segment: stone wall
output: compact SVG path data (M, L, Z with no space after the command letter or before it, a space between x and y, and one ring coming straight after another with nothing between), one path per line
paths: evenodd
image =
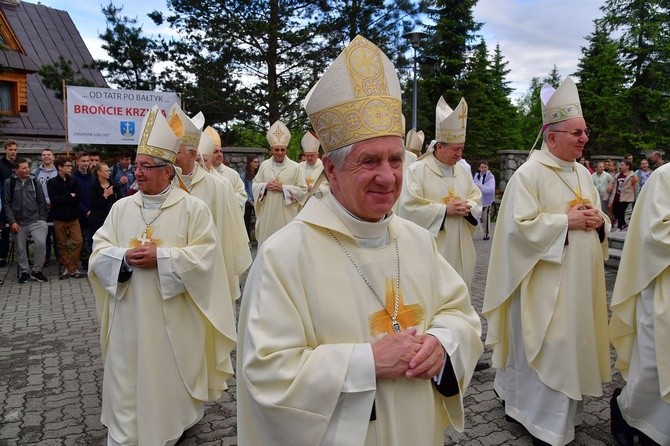
M506 185L513 174L527 159L529 154L529 150L502 150L497 152L500 154L500 177L498 185L498 189L501 193L504 192Z
M244 172L246 164L247 158L250 155L258 156L261 163L263 161L268 153L268 148L236 147L222 147L224 154L226 160L230 162L229 166L240 173Z

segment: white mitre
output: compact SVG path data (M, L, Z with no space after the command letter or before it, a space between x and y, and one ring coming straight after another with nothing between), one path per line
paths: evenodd
M159 158L169 163L174 163L179 148L178 139L171 128L168 122L157 105L154 105L144 117L141 128L140 139L137 149L137 154L146 155Z
M307 132L301 139L301 146L304 153L318 153L320 145L318 138L311 132Z
M190 146L197 149L198 148L201 135L201 130L183 111L179 105L175 103L170 109L168 122L174 133L179 139L179 145Z
M397 136L402 138L404 131L401 108L401 91L397 73L389 58L373 43L358 35L347 46L305 97L305 108L313 128L326 153L361 141L381 136Z
M410 151L418 155L420 155L422 151L425 138L424 132L420 130L418 132L412 129L407 133L405 141L405 148Z
M204 115L201 111L191 118L191 120L193 123L198 129L202 131L203 127L204 127L205 119Z
M283 147L287 147L289 143L291 138L291 134L289 130L285 124L281 121L277 120L269 129L266 134L266 138L271 148L272 147L279 146Z
M551 85L544 84L540 92L542 112L543 125L547 125L583 116L577 86L569 76L561 84L558 89L554 89Z
M541 89L540 94L543 124L531 149L531 153L549 125L571 119L583 116L577 87L572 79L568 76L556 90L550 84L544 84ZM541 150L548 150L547 144L543 141L541 146Z
M198 147L198 151L201 155L206 156L212 156L216 146L216 143L212 137L212 132L207 130L213 130L215 134L216 132L212 127L208 126L202 133L200 140L200 142Z
M451 143L460 144L465 143L467 122L468 107L464 98L462 98L454 110L451 109L443 97L440 97L436 107L436 141L442 143Z

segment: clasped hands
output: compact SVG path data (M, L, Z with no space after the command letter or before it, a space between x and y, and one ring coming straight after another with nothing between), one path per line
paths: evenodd
M145 244L147 245L142 245L136 248L128 249L125 254L125 261L130 267L137 268L135 267L144 268L152 268L157 266L157 245L153 244Z
M403 376L410 378L430 379L439 374L444 365L446 354L442 345L437 338L429 334L416 335L416 327L408 330L387 335L372 344L372 348L375 365L376 377L393 379Z
M599 229L604 223L604 218L601 216L599 211L590 204L577 204L570 209L567 214L568 216L568 229L586 230Z
M455 200L450 202L446 206L447 212L447 216L453 217L456 216L461 217L465 217L469 214L471 209L471 205L467 201L459 200Z
M282 183L278 180L275 180L268 182L266 186L267 189L276 192L282 192Z

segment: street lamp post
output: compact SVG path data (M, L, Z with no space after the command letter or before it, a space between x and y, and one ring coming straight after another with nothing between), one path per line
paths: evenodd
M404 34L404 37L408 39L412 46L414 51L413 64L413 98L412 121L412 129L416 131L417 127L417 95L418 91L417 86L417 64L418 60L417 51L419 47L422 38L428 34L420 31L413 31Z

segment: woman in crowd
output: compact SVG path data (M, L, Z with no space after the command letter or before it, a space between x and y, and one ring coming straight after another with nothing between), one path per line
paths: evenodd
M90 203L89 230L93 233L102 226L110 210L113 203L121 197L119 186L111 180L111 172L109 167L105 162L101 162L92 168L92 173L94 178L90 194Z
M608 208L615 218L618 230L625 231L627 226L625 219L625 215L627 207L634 203L635 199L638 180L637 176L631 171L631 162L627 160L622 160L619 165L620 171L610 182L607 189L609 196Z
M251 239L252 232L254 227L253 222L254 218L254 199L252 189L253 180L259 168L260 163L258 156L251 155L247 157L247 161L245 171L240 175L244 183L246 193L248 198L245 204L245 209L244 218L246 229L250 239Z

